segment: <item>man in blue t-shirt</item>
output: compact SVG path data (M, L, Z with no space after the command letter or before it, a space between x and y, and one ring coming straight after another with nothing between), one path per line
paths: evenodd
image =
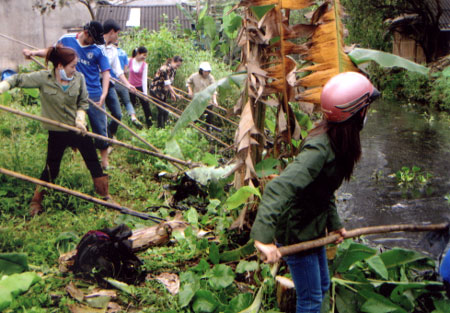
M110 66L109 61L100 45L105 43L103 36L103 27L98 21L91 21L85 25L82 32L75 34L67 34L62 36L57 43L73 49L77 52L78 57L77 70L84 74L90 99L97 105L104 109L104 103L108 93L109 82L110 78ZM101 135L107 137L107 119L106 115L95 108L90 104L87 112L93 132ZM100 151L102 168L106 169L109 165L107 150L109 144L102 140L95 140L96 146ZM47 49L33 50L24 49L23 53L25 57L36 56L45 57L47 53ZM100 82L100 74L102 78L102 82Z

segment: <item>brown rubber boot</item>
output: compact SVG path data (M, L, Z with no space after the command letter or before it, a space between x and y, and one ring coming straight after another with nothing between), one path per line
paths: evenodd
M93 177L95 192L101 196L103 200L105 200L109 202L114 202L112 199L111 195L109 193L109 178L106 174L105 176L94 178Z
M30 204L30 210L31 208L30 214L32 217L39 214L43 212L42 203L41 205L44 196L46 193L46 191L45 190L41 190L41 187L37 186L34 193L33 197Z

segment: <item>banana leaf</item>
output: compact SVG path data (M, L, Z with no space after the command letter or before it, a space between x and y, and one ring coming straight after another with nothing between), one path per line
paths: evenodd
M180 130L186 127L189 123L194 121L198 119L204 112L217 88L220 87L226 89L231 88L231 82L240 87L243 81L248 76L244 73L234 73L221 79L215 83L209 86L200 92L196 93L193 99L184 111L181 116L176 123L172 133L172 137Z
M409 71L416 72L425 75L427 75L430 69L426 67L406 59L399 56L388 53L382 51L372 50L370 49L354 48L348 55L353 62L357 65L363 64L370 61L374 61L382 67L387 68L398 67L403 68Z

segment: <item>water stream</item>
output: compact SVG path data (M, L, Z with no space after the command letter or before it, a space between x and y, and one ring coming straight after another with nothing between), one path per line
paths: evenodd
M347 229L378 225L440 223L450 219L450 204L444 197L450 194L450 122L435 116L425 116L410 108L406 108L398 103L391 103L378 101L372 105L367 123L361 135L363 150L363 155L353 174L354 178L349 182L342 185L338 192L338 208L342 219ZM424 233L397 233L385 235L376 235L368 237L370 243L391 247L397 246L419 250L430 254L436 257L431 250L427 251L421 242ZM433 175L425 186L407 187L398 186L397 179L388 176L400 170L405 166L410 168L416 166Z

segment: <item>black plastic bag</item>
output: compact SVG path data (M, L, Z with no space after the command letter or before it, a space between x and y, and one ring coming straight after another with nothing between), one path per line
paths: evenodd
M72 272L86 276L93 275L97 278L110 277L126 282L131 283L135 282L139 280L140 272L140 266L142 263L139 259L133 252L131 242L128 238L131 236L132 232L126 225L122 224L117 227L90 231L84 235L77 247L77 252Z

